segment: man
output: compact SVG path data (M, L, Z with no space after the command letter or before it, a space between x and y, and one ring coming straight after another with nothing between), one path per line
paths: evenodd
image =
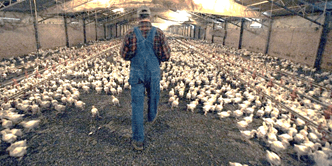
M157 117L158 113L157 109L160 95L160 63L169 60L171 51L163 31L158 28L152 26L150 21L151 13L149 7L144 6L139 8L137 12L139 19L139 25L128 31L124 39L122 47L120 50L120 55L126 60L131 61L129 83L131 86L132 124L132 145L137 150L143 150L144 132L143 117L145 89L148 97L148 122L154 123Z

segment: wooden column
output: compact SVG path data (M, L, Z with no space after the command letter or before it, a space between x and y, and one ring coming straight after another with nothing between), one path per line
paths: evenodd
M112 33L113 35L113 28L112 27L114 26L110 25L109 24L110 32L110 38L114 37L113 36Z
M329 23L331 18L331 12L326 12L325 14L325 18L323 26L323 28L320 40L319 46L317 52L316 58L314 66L316 69L320 70L321 64L321 60L325 49L326 43L328 39L327 36L330 31L329 27Z
M192 38L192 26L190 24L189 29L189 37Z
M198 39L202 38L201 37L201 27L199 25L198 30Z
M193 34L194 32L193 37L195 40L196 36L196 30L197 28L195 24L193 28L194 28Z
M269 47L271 35L273 21L272 18L269 20L269 24L267 38L265 50L265 54L268 54Z
M84 39L84 43L87 43L86 36L86 22L85 13L83 16L83 33Z
M106 41L107 36L106 38L107 35L106 34L106 26L107 25L103 24L104 34L104 38Z
M243 32L245 20L244 18L241 18L241 22L240 33L239 42L238 49L241 49L242 47L242 42Z
M214 43L214 35L215 23L213 23L212 32L213 32L212 35L211 42Z
M115 37L118 37L118 24L116 22L115 27L116 29L115 30L116 32Z
M37 18L38 20L37 10L36 5L37 7L36 3L36 0L32 1L34 2L34 18L33 16L34 25L35 35L36 45L37 53L38 51L41 47L38 34L38 23Z
M63 17L64 18L64 22L65 34L66 42L66 46L69 47L69 43L68 32L67 22L67 18L65 14Z
M227 36L227 20L225 20L224 23L224 33L223 40L223 44L225 47L225 43Z
M97 41L98 39L97 26L98 21L97 20L97 14L95 11L95 38L96 36L95 40Z

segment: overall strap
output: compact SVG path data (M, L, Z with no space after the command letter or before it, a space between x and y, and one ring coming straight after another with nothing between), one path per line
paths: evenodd
M153 43L156 32L156 29L153 25L146 39L148 40L146 41L148 41L152 43Z
M136 35L137 41L138 42L145 40L145 38L143 37L141 32L138 27L134 27L134 31Z
M152 27L146 39L152 43L155 36L156 30L156 28L152 26ZM138 41L136 42L139 42L145 40L145 38L143 37L141 32L138 27L134 27L134 31L136 35Z

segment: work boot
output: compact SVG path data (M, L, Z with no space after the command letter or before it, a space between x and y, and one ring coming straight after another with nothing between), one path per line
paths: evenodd
M159 113L158 109L155 117L150 123L152 126L154 124L158 117L158 111Z
M134 148L134 149L139 151L143 150L143 142L135 141L137 140L132 140L132 145Z

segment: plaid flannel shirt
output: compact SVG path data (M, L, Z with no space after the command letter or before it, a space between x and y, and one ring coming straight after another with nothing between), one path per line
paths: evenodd
M168 61L170 57L171 50L169 45L163 32L161 29L157 28L154 40L153 46L155 54L157 57L161 62ZM134 57L136 53L137 43L136 44L137 39L133 29L130 29L125 36L122 46L120 50L120 54L124 60L129 60ZM151 23L147 21L140 21L138 27L142 33L143 37L146 38L149 32L152 27Z

